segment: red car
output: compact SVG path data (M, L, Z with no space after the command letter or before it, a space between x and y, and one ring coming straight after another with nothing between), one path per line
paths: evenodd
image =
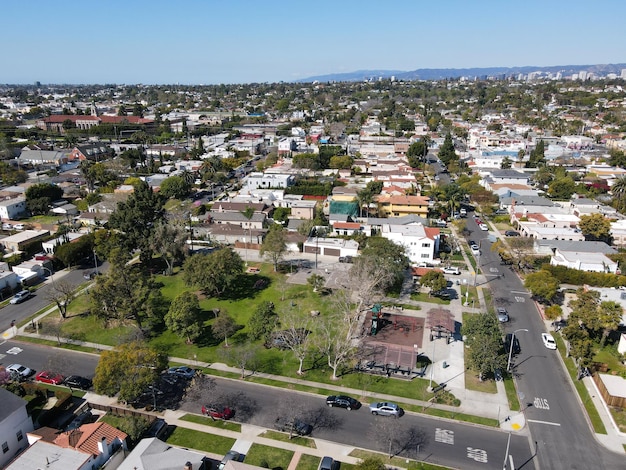
M58 385L62 383L64 379L63 375L53 372L44 370L36 374L35 380L40 382L49 384Z
M234 416L234 412L231 408L226 407L202 406L201 410L203 415L209 416L215 419L219 419L228 420Z

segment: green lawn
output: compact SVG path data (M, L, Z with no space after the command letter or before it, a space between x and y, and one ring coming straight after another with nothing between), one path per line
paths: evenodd
M269 430L261 434L262 437L279 441L286 442L312 448L316 448L315 440L305 437L297 436L295 435L290 438L288 433Z
M232 448L236 440L232 438L221 436L217 434L211 434L181 427L177 427L172 433L167 440L168 443L182 447L197 450L203 452L209 452L224 455Z
M319 457L306 454L301 454L296 470L317 470L318 467L321 460ZM342 464L340 469L344 469L344 465Z
M395 468L404 468L410 470L443 470L447 468L441 466L435 465L395 456L390 459L388 455L380 453L358 449L354 449L349 455L363 460L369 457L377 458L383 461L387 466L391 466ZM340 468L344 469L343 463Z
M289 450L267 446L255 443L251 447L245 458L245 463L256 466L274 469L278 467L286 470L288 467L295 452Z
M449 305L451 300L442 299L438 297L433 296L429 296L428 293L414 292L410 295L411 300L415 301L426 302L435 304L440 305Z
M191 414L187 414L180 418L182 420L215 428L237 432L241 432L241 423L232 422L221 420L215 420L209 417L201 416Z

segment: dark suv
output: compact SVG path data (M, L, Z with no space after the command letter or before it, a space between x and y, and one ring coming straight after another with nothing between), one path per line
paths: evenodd
M348 410L351 410L360 408L361 404L359 401L349 396L340 395L338 396L331 396L327 397L326 402L329 407L339 407L344 408Z
M278 431L285 432L291 432L295 433L299 435L307 435L311 433L313 429L313 426L298 419L293 419L278 417L275 421L274 426Z

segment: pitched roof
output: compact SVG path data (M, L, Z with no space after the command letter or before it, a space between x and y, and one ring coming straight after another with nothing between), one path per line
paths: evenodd
M127 434L104 422L97 422L82 425L77 429L62 433L53 442L62 447L72 447L83 452L97 456L100 452L98 448L98 443L105 439L107 444L111 443L116 439L123 441L127 438Z

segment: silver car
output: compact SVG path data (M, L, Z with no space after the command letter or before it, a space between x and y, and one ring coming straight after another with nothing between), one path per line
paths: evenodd
M404 413L404 410L395 403L387 402L378 402L377 403L373 403L369 405L370 412L374 415L401 417Z
M502 323L508 322L509 321L509 317L508 313L506 309L502 307L498 307L497 309L497 313L498 321Z

